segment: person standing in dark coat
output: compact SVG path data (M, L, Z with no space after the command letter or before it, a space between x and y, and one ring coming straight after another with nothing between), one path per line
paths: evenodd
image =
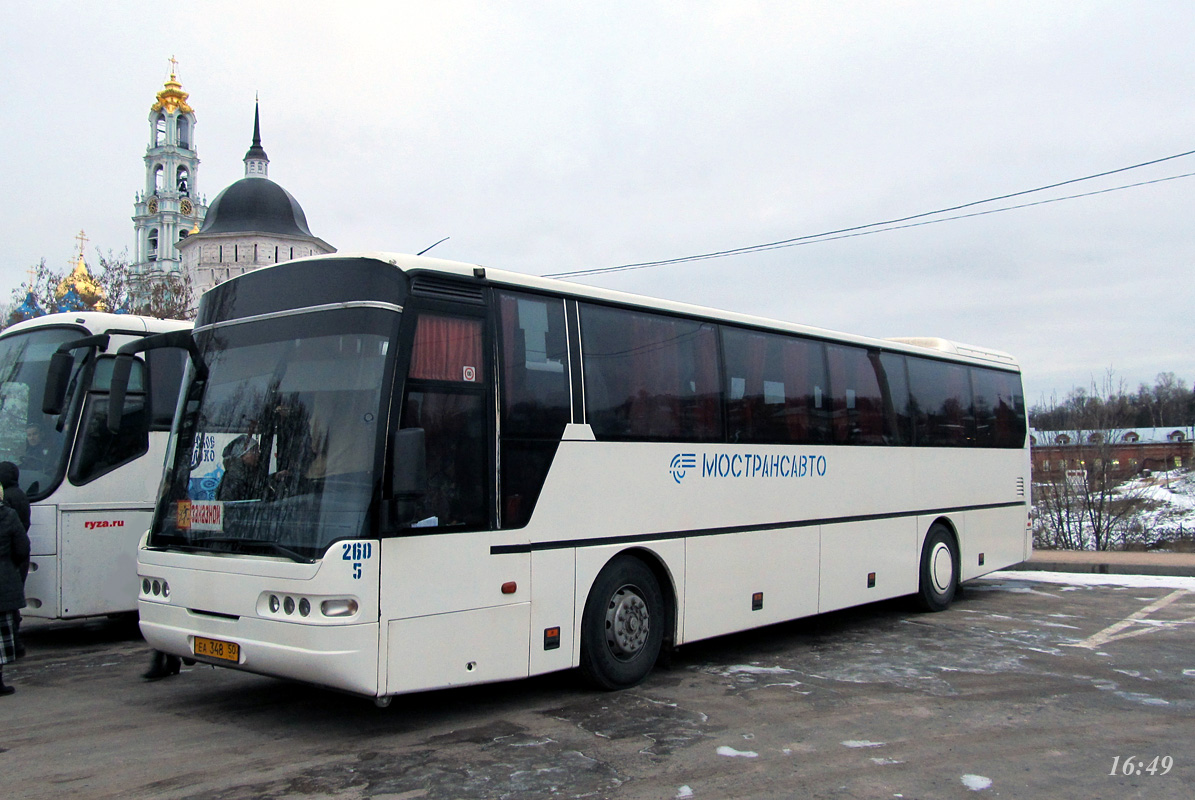
M0 464L0 486L3 490L4 502L16 511L27 533L31 525L30 503L25 493L19 486L19 468L15 463L3 460Z
M0 490L3 494L3 502L16 512L26 533L30 531L31 523L30 503L27 496L19 485L19 467L11 461L0 462ZM14 634L16 657L21 659L25 654L25 648L20 636L21 614L17 611ZM24 563L18 566L22 583L26 581L31 561L27 558Z
M7 505L0 502L0 696L12 694L15 690L3 683L3 665L16 661L16 614L26 603L19 565L28 562L30 555L30 541L17 512ZM0 500L4 495L0 489Z

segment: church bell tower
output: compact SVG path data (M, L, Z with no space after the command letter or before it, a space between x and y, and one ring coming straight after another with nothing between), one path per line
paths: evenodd
M171 73L162 90L158 92L149 114L149 142L144 159L146 172L144 189L135 196L136 254L132 272L143 279L150 279L181 270L181 257L176 245L202 224L207 208L197 191L198 156L195 144L195 114L176 76L177 61L171 57Z

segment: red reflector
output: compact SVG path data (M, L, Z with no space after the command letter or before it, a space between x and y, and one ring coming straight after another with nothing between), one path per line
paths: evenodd
M509 581L511 582L506 582L502 585L501 590L503 594L512 594L516 593L517 589L517 584L513 581Z

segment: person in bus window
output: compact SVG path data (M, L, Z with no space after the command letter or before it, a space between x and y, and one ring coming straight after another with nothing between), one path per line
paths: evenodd
M229 501L259 499L262 493L258 472L260 450L256 441L247 434L236 437L226 445L222 453L225 471L216 490L216 500Z
M16 614L26 603L19 565L28 562L30 555L30 541L18 515L11 507L0 503L0 696L12 694L15 690L3 683L3 666L16 660ZM0 490L0 501L3 496Z
M26 431L26 447L22 462L22 466L28 471L47 472L50 467L51 448L46 440L42 427L35 423L27 426Z

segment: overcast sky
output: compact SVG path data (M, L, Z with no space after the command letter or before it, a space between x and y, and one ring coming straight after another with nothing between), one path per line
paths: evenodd
M65 268L83 229L95 249L133 252L133 200L144 181L149 109L177 57L179 78L197 115L198 191L209 200L242 175L257 92L271 177L300 200L313 233L343 251L367 249L416 252L449 235L432 255L541 275L723 250L893 219L1114 169L1195 149L1195 2L1026 2L323 2L5 3L0 39L0 292L5 299L40 259ZM747 255L583 278L596 285L875 336L937 335L1008 351L1023 363L1029 403L1114 372L1132 388L1166 370L1195 381L1194 177L979 217ZM1195 155L969 210L976 211L1195 172Z

